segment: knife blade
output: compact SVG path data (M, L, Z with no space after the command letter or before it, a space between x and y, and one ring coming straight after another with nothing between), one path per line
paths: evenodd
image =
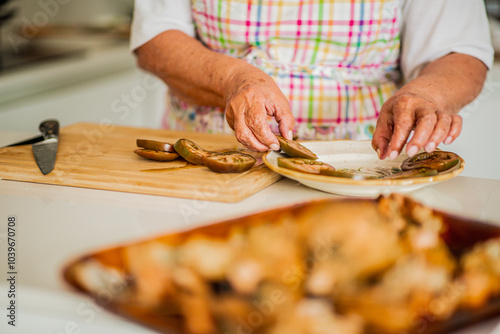
M1 148L6 147L12 147L25 145L37 143L43 140L44 139L42 135L40 135L28 139L22 140L18 142L1 147Z
M50 173L53 169L55 165L56 158L58 146L59 124L57 120L51 119L45 121L40 124L39 129L42 133L43 138L44 140L39 142L32 145L33 154L36 162L42 174L46 175Z

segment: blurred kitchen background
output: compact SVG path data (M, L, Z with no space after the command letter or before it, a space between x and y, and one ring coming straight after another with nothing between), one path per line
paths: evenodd
M160 127L166 89L162 82L136 69L135 60L128 49L129 27L133 10L133 0L0 0L0 49L0 147L18 139L37 134L40 121L49 118L58 118L62 126L83 121L158 128ZM454 143L440 148L456 152L466 160L466 169L462 175L500 179L500 0L486 0L494 47L499 57L479 98L461 111L464 121L462 136Z
M137 69L134 58L128 50L129 29L133 10L133 0L9 0L0 0L0 16L8 16L13 10L13 17L3 19L0 29L0 139L7 136L7 132L36 133L39 121L48 118L58 118L62 126L76 122L109 122L126 125L158 127L166 89L161 82Z

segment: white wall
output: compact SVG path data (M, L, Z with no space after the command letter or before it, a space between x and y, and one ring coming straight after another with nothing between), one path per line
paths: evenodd
M487 178L500 179L500 63L495 63L493 68L490 72L486 83L480 96L472 103L464 108L460 113L463 118L463 129L461 134L453 144L449 145L440 145L441 149L455 152L464 158L466 165L465 169L462 175L469 176Z
M163 84L136 69L128 69L90 80L81 82L62 88L51 90L9 103L0 105L0 132L4 130L28 132L38 132L38 125L42 119L57 118L63 126L78 122L110 122L114 124L145 127L160 127L161 112L163 108L165 89ZM154 87L154 89L144 89L144 81L148 87Z

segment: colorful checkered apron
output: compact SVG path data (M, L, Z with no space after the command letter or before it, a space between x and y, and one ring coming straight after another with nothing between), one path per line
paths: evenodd
M400 8L397 0L192 0L192 14L198 36L209 48L217 52L243 59L262 70L273 78L288 99L296 122L295 133L302 139L322 139L326 140L342 138L363 139L371 138L381 106L394 93L399 77L398 65L400 44L399 31ZM165 128L206 132L230 132L222 109L190 105L169 95L163 124ZM276 122L270 121L273 131L278 132Z

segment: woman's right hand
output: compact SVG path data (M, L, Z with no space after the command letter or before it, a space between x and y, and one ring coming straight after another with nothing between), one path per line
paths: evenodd
M280 133L288 139L292 139L292 132L295 120L290 110L289 102L279 88L272 78L254 66L244 63L238 70L234 72L227 82L227 88L225 92L225 109L226 119L230 127L235 131L235 135L238 141L248 148L255 151L279 150L280 146L276 137L272 132L267 122L268 116L274 117L278 124Z
M267 122L268 116L274 117L278 123L280 132L284 137L291 139L291 132L294 127L294 119L290 111L289 103L272 78L256 67L242 60L209 50L196 39L176 30L169 30L160 34L136 50L139 64L142 68L160 77L168 86L170 91L184 101L195 104L220 107L225 110L227 122L235 132L236 138L249 149L256 151L265 151L269 148L279 150L279 144Z

